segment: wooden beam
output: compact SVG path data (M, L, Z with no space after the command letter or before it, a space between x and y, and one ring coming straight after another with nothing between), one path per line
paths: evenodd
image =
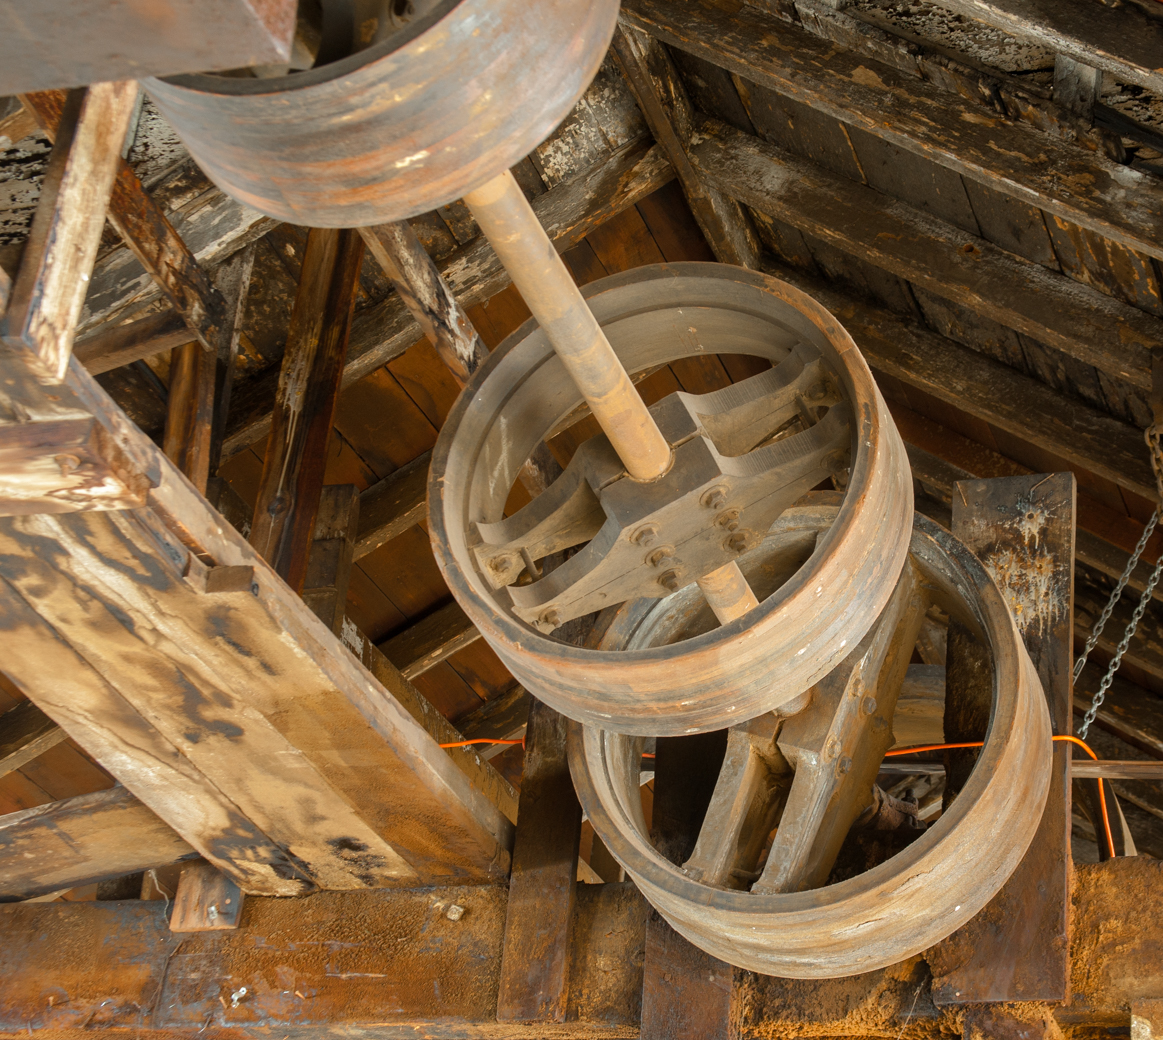
M148 869L165 866L196 855L196 851L124 787L118 787L55 802L0 817L0 901L26 899Z
M1158 496L1140 430L1084 404L1064 397L1042 383L989 358L922 329L892 313L782 265L765 265L764 269L813 295L843 323L874 370L895 377L1065 460L1069 464L1095 473L1153 502Z
M528 691L518 685L489 701L468 715L458 720L458 727L464 740L478 739L509 740L521 739L525 735L532 698ZM479 745L477 751L481 758L488 760L508 750L508 744Z
M620 9L623 21L734 73L993 188L1154 257L1163 257L1163 192L1149 177L1025 124L1009 122L985 106L847 50L837 50L831 42L748 5L730 11L709 0L630 0Z
M953 500L953 534L981 559L1007 601L1045 691L1054 734L1072 733L1072 679L1073 573L1076 485L1071 473L960 482ZM1070 756L1064 744L1055 744L1049 795L1038 831L1022 862L988 906L976 917L925 955L933 969L933 996L936 1003L956 1005L1010 1001L1063 1001L1069 998L1070 832ZM963 636L956 647L951 627L945 713L946 740L981 739L984 735L969 737L949 723L958 717L959 698L976 690L981 651ZM1031 576L1037 575L1038 594L1030 595ZM988 724L988 708L981 722Z
M480 633L455 601L411 625L403 631L378 645L379 649L398 667L405 678L411 679L431 669L461 649L480 639Z
M672 1040L679 1037L698 1037L702 1040L728 1040L733 968L690 943L655 912L647 923L642 1009L641 1040Z
M559 252L570 248L598 226L669 182L675 174L661 148L636 139L620 147L598 166L571 180L560 184L532 200L531 205ZM354 322L341 386L347 387L401 354L423 335L401 298L394 295L362 312ZM509 285L508 276L488 243L481 236L436 265L464 309L485 301ZM270 431L274 385L257 382L245 402L239 399L223 451L227 458L265 435Z
M566 751L567 719L536 700L531 707L519 808L520 823L514 845L497 1003L498 1022L565 1022L568 1005L577 869L582 811L569 773Z
M106 328L76 340L74 344L74 353L92 375L98 375L126 365L136 360L152 357L196 340L195 336L180 316L170 309L127 323Z
M1098 711L1095 726L1112 734L1121 741L1157 759L1163 760L1163 699L1116 675L1105 699ZM1076 687L1074 706L1076 716L1082 715L1090 708L1093 692L1097 689L1106 669L1093 662L1088 662Z
M1071 768L1072 776L1077 779L1093 778L1143 780L1163 780L1163 761L1137 760L1114 761L1110 760L1095 761L1079 759L1072 762Z
M71 354L76 326L95 259L116 175L122 162L121 150L138 93L136 81L103 83L62 96L58 143L53 147L18 274L14 280L3 322L4 342L28 351L39 372L54 383L63 379Z
M66 739L66 734L59 726L33 703L26 701L14 707L0 716L0 776L18 769Z
M1163 320L1031 261L1025 260L866 186L828 172L769 143L705 117L698 122L699 143L690 156L703 177L746 205L936 294L960 304L1140 388L1151 390L1151 351L1163 349Z
M233 882L209 863L198 861L182 866L170 919L170 932L183 933L232 930L239 926L245 895Z
M323 479L327 448L347 349L363 244L358 232L314 228L309 232L301 275L281 370L274 422L268 443L250 540L293 589L302 588Z
M613 53L655 138L664 149L679 179L692 212L719 262L752 268L758 265L760 250L758 238L749 218L735 199L710 184L701 171L694 167L688 154L695 129L694 112L678 71L664 44L627 25L614 32Z
M359 526L354 550L355 560L360 559L415 525L424 521L427 515L427 479L431 456L430 450L361 492Z
M1163 93L1163 24L1132 3L1097 11L1085 0L935 0L939 5L966 17L980 21L1049 50L1111 73L1121 80Z
M353 559L353 551L360 499L358 487L351 484L325 486L322 490L307 566L302 594L304 601L317 617L337 635L341 633Z
M9 149L39 129L39 124L18 99L14 98L15 107L0 119L0 149L5 150Z
M210 473L210 455L214 408L216 356L197 340L174 348L171 353L169 389L163 447L166 453L201 493L205 494Z

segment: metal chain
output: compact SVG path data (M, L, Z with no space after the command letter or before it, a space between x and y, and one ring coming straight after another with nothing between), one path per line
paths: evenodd
M1163 426L1151 425L1144 434L1155 479L1159 503L1124 571L1087 642L1083 653L1076 662L1073 675L1076 682L1085 664L1127 583L1163 510ZM1078 736L1085 739L1125 654L1163 573L1163 554L1161 554L1106 672L1078 729Z

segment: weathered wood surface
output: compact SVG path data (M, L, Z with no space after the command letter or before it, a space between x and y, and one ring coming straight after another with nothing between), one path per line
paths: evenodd
M359 510L359 490L354 484L324 486L322 490L311 543L302 593L304 601L316 615L337 635L341 633L353 559L354 540Z
M138 871L164 866L197 855L193 848L125 788L120 786L55 802L0 817L0 901L12 901L63 890Z
M209 863L195 861L184 866L181 870L170 919L170 931L180 933L230 930L238 927L245 898L238 886Z
M338 894L322 894L307 901L248 899L240 928L211 934L173 934L166 924L166 903L141 901L32 904L0 907L0 1032L52 1029L79 1038L86 1030L130 1028L148 1034L215 1035L228 1028L235 1036L264 1035L275 1029L313 1037L339 1028L355 1037L371 1036L514 1040L597 1036L617 1040L637 1036L646 904L630 884L580 886L577 903L578 924L571 955L572 995L565 1026L500 1024L495 1020L499 965L507 898L503 886L471 886ZM51 1005L41 991L44 986L56 997Z
M0 776L18 769L66 739L66 734L56 723L32 702L22 702L0 716Z
M134 80L101 84L72 92L62 106L59 139L50 157L32 225L4 315L3 333L7 343L27 348L42 374L58 383L64 376L72 350L76 326L98 249L114 181L122 161L120 154L139 91Z
M1125 760L1104 760L1096 762L1089 760L1078 760L1072 763L1072 775L1078 779L1102 777L1109 779L1140 780L1163 780L1163 762L1155 761Z
M171 354L169 391L163 450L201 493L205 495L211 466L211 446L215 399L216 355L196 340L174 348Z
M1126 663L1141 669L1154 678L1163 681L1163 628L1156 613L1153 609L1140 622L1123 658ZM1108 600L1109 589L1095 581L1094 576L1081 572L1077 583L1075 619L1076 632L1080 645L1084 645ZM1129 623L1139 598L1124 591L1096 644L1101 653L1109 655L1115 651ZM1092 685L1079 690L1093 691L1098 685Z
M480 633L454 601L410 626L402 632L378 644L379 649L398 667L405 678L411 679L431 669L461 649L470 645L480 638Z
M701 171L694 167L688 154L695 128L694 112L678 72L664 44L627 25L614 32L613 52L655 138L662 146L676 172L691 210L708 243L721 262L748 267L757 267L760 246L754 227L735 198L711 186Z
M1144 390L1151 387L1151 350L1163 348L1163 320L1012 253L864 185L830 173L767 142L708 118L698 122L699 142L690 154L701 175L727 194L842 251L891 272L927 290L958 303Z
M113 370L136 360L151 357L195 340L196 336L175 312L167 310L121 325L115 325L76 340L74 344L74 353L92 375L96 375Z
M313 228L309 234L281 371L274 420L265 456L250 540L293 589L302 589L324 474L327 449L346 356L363 245L358 231Z
M458 726L464 739L518 740L525 735L532 698L528 691L518 685L490 700L468 715L458 720ZM504 752L508 746L503 744L483 744L476 747L481 758L488 760Z
M427 514L427 482L431 451L425 453L371 486L361 493L359 529L355 545L355 558L360 559L415 525L424 521Z
M1163 698L1127 681L1117 674L1096 717L1095 726L1112 734L1127 744L1157 759L1163 759ZM1093 692L1097 689L1106 669L1095 662L1088 662L1076 686L1074 701L1075 715L1082 715L1090 706Z
M698 1037L703 1040L727 1040L731 1033L729 1029L733 968L694 946L656 913L652 913L647 925L642 1005L641 1040L675 1040L680 1037Z
M1121 80L1163 93L1163 23L1132 3L1111 7L1089 3L1084 0L935 0L939 5L966 17L975 19L1085 64L1111 73Z
M564 1022L568 1009L577 870L582 812L571 778L566 755L567 719L536 700L530 709L519 810L520 825L515 838L497 1002L498 1022Z
M732 72L984 184L1152 256L1163 256L1163 191L1150 177L1024 124L1009 122L985 106L852 52L753 7L726 10L709 0L630 0L621 8L623 21Z
M1072 732L1072 686L1073 570L1076 486L1072 473L959 482L953 500L953 533L979 557L996 582L1011 611L1042 682L1055 735ZM1056 744L1050 792L1040 826L1025 857L1002 889L977 917L925 954L933 969L933 999L939 1004L966 1004L1003 1001L1063 1001L1069 997L1070 827L1070 756L1065 745ZM952 638L946 686L945 731L948 741L967 739L949 725L965 680L960 669L974 670L970 646L964 646L966 660L955 659Z
M1158 496L1140 430L1090 406L1053 392L1048 386L1011 368L909 322L889 312L819 280L778 265L765 265L764 269L811 294L843 323L874 370L897 378L1061 458L1068 463L1100 475L1151 501Z
M559 252L570 248L598 226L674 179L674 172L661 148L636 139L620 147L594 168L532 199L533 208ZM393 296L363 311L354 322L341 386L346 387L401 354L423 335L399 297ZM438 263L438 269L462 307L467 308L483 302L505 288L510 280L491 248L482 236ZM256 385L245 404L241 400L223 448L227 457L265 435L270 428L274 386Z

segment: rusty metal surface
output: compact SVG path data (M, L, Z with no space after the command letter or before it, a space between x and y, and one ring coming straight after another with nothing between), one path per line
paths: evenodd
M669 862L650 842L637 798L642 740L578 724L571 728L570 763L580 798L598 835L655 907L689 940L721 960L755 971L794 978L828 978L873 970L915 955L966 922L986 904L1021 860L1040 821L1049 783L1051 758L1049 719L1036 674L999 591L981 564L958 542L922 516L915 517L910 555L925 595L984 639L993 654L995 696L989 734L978 765L962 792L932 827L892 858L867 871L822 888L769 894L702 883ZM781 542L796 542L796 529L823 531L835 515L834 494L817 496L785 514L769 537L769 553L776 555ZM647 641L681 628L682 620L667 616L665 600L637 623Z
M315 227L357 227L396 221L451 202L519 161L547 136L575 104L594 75L613 35L618 0L541 0L533 18L524 0L447 0L403 34L319 68L279 78L248 80L207 75L145 80L145 88L207 174L225 193L280 220Z
M74 87L96 82L245 66L286 60L290 50L296 11L295 0L152 0L148 3L122 3L105 0L35 0L0 5L0 94L8 95L49 89Z
M751 718L791 698L826 673L845 653L841 639L861 639L889 597L907 552L912 497L907 458L880 394L856 349L834 318L803 294L765 275L716 264L678 264L641 268L587 285L587 300L627 368L635 372L699 351L749 354L781 362L797 342L808 342L826 359L854 413L852 480L836 522L822 537L812 562L757 608L728 625L694 633L682 645L609 652L573 647L543 636L513 616L508 591L493 589L471 555L470 525L500 521L508 491L533 448L580 403L580 398L541 330L529 323L492 354L453 409L435 448L429 488L429 522L436 559L454 595L500 657L528 690L569 717L633 732L664 735L721 728L729 720Z

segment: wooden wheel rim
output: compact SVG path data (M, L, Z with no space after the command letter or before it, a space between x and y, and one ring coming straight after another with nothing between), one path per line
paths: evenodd
M627 369L637 371L696 352L743 353L778 359L796 342L808 341L820 351L841 383L854 414L852 479L840 510L808 563L760 606L730 624L672 646L610 653L572 646L544 636L509 613L502 595L494 592L476 568L465 541L470 520L497 520L518 470L536 444L573 410L580 399L536 322L528 322L495 350L458 400L434 448L429 488L429 522L435 558L454 596L501 659L530 692L570 718L626 733L669 735L709 731L762 714L793 698L830 670L844 653L842 642L860 640L886 603L907 556L912 499L911 475L903 444L868 368L848 334L824 308L792 286L762 274L725 265L693 263L649 267L593 282L583 292Z
M525 0L448 0L406 32L318 69L270 79L241 79L201 74L144 80L146 90L210 179L227 194L279 220L311 227L359 227L400 220L451 202L522 160L555 129L589 85L607 51L616 22L619 0L541 0L533 11Z
M994 702L984 748L967 784L938 821L899 854L863 874L823 888L783 895L716 889L693 880L653 849L645 834L637 785L638 743L630 737L592 726L571 724L569 758L575 786L596 832L656 909L692 943L728 963L765 974L796 978L831 978L875 970L917 954L953 932L981 910L1013 872L1034 837L1048 796L1052 759L1050 720L1040 681L1002 596L978 560L957 539L917 514L909 552L926 579L938 587L948 606L988 644L994 655ZM788 522L826 523L828 509L807 507Z

